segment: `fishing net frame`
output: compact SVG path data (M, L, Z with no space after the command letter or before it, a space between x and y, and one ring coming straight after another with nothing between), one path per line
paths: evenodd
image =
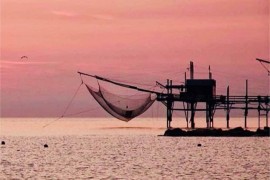
M99 103L101 107L111 115L116 118L123 121L127 122L136 117L142 114L155 102L156 98L156 95L153 99L153 93L148 92L142 95L133 95L129 96L125 95L119 95L109 92L98 83L98 90L96 90L92 87L85 83L84 83L86 87L89 92L98 103Z

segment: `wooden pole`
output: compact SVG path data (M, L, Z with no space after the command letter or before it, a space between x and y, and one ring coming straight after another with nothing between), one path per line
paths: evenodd
M192 61L190 61L190 79L194 79L194 66Z
M206 104L206 127L209 128L209 105L207 101Z
M260 119L261 113L260 115L261 105L261 99L259 95L258 97L258 104L259 102L258 107L258 128L260 128Z
M268 103L269 99L269 96L267 96L266 110L266 127L268 127L268 120L269 106L269 101Z
M169 94L170 93L169 86L170 82L168 78L167 80L167 95L168 93L167 100L167 130L169 127L169 120L170 116L169 118L170 114L169 110L170 102L169 97L170 99Z
M247 123L248 109L248 80L246 80L246 89L245 104L245 115L244 113L245 117L245 128L247 128Z
M169 103L170 107L169 105L170 109L169 107L170 115L169 122L169 126L171 129L172 115L173 103L173 99L172 100L171 98L174 98L172 96L172 90L174 89L170 88L170 101L170 105ZM170 85L172 88L172 80L170 80Z
M172 84L172 80L167 79L167 128L171 128L172 114L172 100L173 102L172 95L172 87L171 89Z
M191 123L191 128L194 129L195 127L195 118L196 104L195 102L192 102L190 103L191 107L191 115L190 119Z
M187 102L187 107L186 109L185 102L183 101L184 112L186 120L186 127L189 128L188 121L189 114L188 113L188 104Z
M227 87L227 91L226 104L227 104L226 109L227 110L226 113L227 127L227 128L231 127L229 125L230 115L230 111L229 96L229 86Z
M209 79L212 79L212 76L210 64L209 66Z
M213 121L214 117L214 107L211 101L210 104L210 113L209 111L210 115L209 118L210 116L210 128L213 128L214 126L214 119Z
M187 76L186 71L185 73L185 84L186 86Z

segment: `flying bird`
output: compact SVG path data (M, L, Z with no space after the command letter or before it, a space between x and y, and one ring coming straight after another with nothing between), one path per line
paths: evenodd
M28 57L26 56L21 56L21 59L28 59Z

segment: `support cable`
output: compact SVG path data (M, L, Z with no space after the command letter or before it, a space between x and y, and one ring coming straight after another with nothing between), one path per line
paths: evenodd
M81 77L81 82L80 84L75 92L75 93L72 97L68 104L64 110L61 116L51 121L43 126L43 128L45 128L55 122L64 117L67 111L72 103L74 99L78 93L80 89L80 88L84 83Z

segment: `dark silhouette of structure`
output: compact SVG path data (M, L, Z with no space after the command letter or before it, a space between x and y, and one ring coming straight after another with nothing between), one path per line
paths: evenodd
M158 92L140 88L133 86L113 81L99 76L95 76L80 72L78 72L81 76L83 75L93 77L99 80L114 84L120 86L152 94L156 94L156 100L161 102L166 106L167 118L167 129L170 129L173 115L173 111L183 111L185 115L187 126L189 129L189 121L193 130L195 127L195 115L197 111L204 111L206 115L206 126L208 129L214 127L214 115L216 110L225 110L226 114L227 128L230 128L230 111L236 109L244 111L244 127L247 128L247 119L249 111L253 110L258 111L258 127L260 128L260 121L262 116L265 116L266 120L266 127L268 127L269 101L269 96L248 96L248 80L246 80L246 93L242 96L234 96L230 95L230 90L228 85L226 95L216 95L216 81L212 78L212 74L209 66L209 79L194 79L194 67L193 62L190 62L190 67L188 68L190 72L190 77L188 80L185 73L185 83L180 85L174 84L173 85L172 80L167 79L167 83L166 85L156 82L158 86L166 89L165 93ZM116 100L116 97L105 91L102 93L102 87L99 87L99 91L95 92L87 85L86 86L89 91L105 110L115 117L121 116L119 119L127 121L144 112L152 105L152 99L148 97L147 101L143 101L140 107L136 105L137 109L128 109L131 105L122 103L128 103L126 99L121 102L122 98L116 101L124 106L122 108L108 100L109 94L113 97L112 99ZM174 102L179 102L183 104L183 108L174 108ZM205 104L204 108L197 108L197 103ZM261 63L270 63L269 61L257 59Z
M227 128L229 128L230 116L230 111L233 109L244 110L244 127L247 128L247 117L250 110L258 110L258 127L260 127L260 120L261 116L266 115L266 127L268 127L269 100L269 96L248 96L248 80L246 80L246 94L243 96L231 96L229 92L229 85L227 88L227 95L216 95L216 81L212 79L212 75L209 70L209 79L194 79L194 71L193 62L190 62L190 79L185 79L185 85L173 85L171 80L167 80L167 85L163 87L167 88L167 94L158 94L157 100L162 102L167 108L167 128L171 128L172 114L173 111L184 111L187 123L187 127L189 127L188 122L189 120L191 124L191 128L195 128L195 115L196 111L204 111L206 114L206 128L214 128L214 115L216 110L225 110L226 114ZM173 107L173 103L177 101L183 102L183 109L178 109ZM196 109L198 103L205 103L205 108ZM180 90L180 94L173 94L171 90L176 89Z

